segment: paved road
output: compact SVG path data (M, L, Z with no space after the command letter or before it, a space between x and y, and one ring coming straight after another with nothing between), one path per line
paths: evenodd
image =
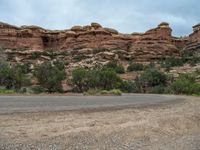
M0 96L0 114L8 113L21 112L28 112L49 111L74 110L75 109L94 108L122 106L129 106L133 105L135 106L140 105L144 105L164 103L174 101L182 98L183 97L173 96L149 95L138 95L134 95L112 96L101 96L103 97L95 96Z

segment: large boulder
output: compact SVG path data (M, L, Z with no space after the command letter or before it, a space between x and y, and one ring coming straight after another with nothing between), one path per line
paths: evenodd
M113 34L118 34L119 32L117 30L110 28L104 28L105 30Z
M91 23L91 26L95 28L95 29L102 28L102 26L98 23Z
M83 27L81 26L75 26L71 28L71 32L72 31L76 32L85 31Z

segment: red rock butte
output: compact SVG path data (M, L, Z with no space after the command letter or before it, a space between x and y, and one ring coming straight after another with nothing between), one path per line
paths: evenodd
M118 50L118 57L121 57L125 59L130 59L142 61L147 61L159 59L164 57L173 56L180 56L181 53L186 51L189 52L198 52L200 49L200 24L193 26L193 33L183 38L173 37L172 34L172 30L167 22L163 22L155 28L148 31L144 33L123 34L114 29L102 27L99 23L93 23L87 26L75 26L68 30L47 30L40 27L34 26L24 26L18 27L4 23L0 23L0 47L12 51L12 50L35 51L46 51L51 50L57 52L63 52L67 51L79 53L82 49L85 52L93 54L95 50L99 50L111 52Z

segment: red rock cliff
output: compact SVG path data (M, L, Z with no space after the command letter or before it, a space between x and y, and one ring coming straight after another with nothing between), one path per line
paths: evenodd
M175 56L179 56L182 48L189 50L192 43L197 44L197 48L200 42L200 30L195 29L194 33L187 38L182 39L174 38L171 34L172 30L169 26L169 24L164 22L160 24L157 28L152 29L144 33L136 33L128 35L119 33L113 29L103 27L97 23L93 23L89 26L77 26L73 27L69 30L56 31L48 30L35 26L26 26L18 27L14 26L4 23L0 23L0 47L7 49L13 49L30 51L31 50L38 50L43 51L52 50L56 52L67 51L71 51L75 53L79 54L78 50L79 51L88 49L92 50L87 54L94 53L94 50L98 50L103 52L106 51L114 53L117 51L118 55L115 57L137 60L142 61L146 61L155 60L174 55Z

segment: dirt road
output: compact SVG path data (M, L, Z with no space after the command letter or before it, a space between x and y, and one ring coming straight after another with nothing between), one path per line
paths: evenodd
M163 104L158 103L149 105L138 105L126 107L111 107L99 109L89 109L76 110L36 112L4 113L0 113L0 150L98 150L96 149L103 150L200 150L200 98L190 97L185 97L185 100L177 101L168 101L167 103Z

